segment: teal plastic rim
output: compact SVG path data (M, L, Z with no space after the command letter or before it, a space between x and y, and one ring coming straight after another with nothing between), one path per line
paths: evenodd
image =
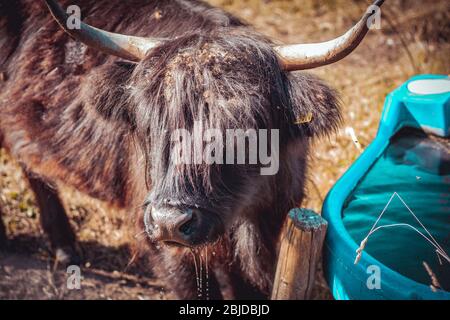
M413 127L444 137L450 136L450 89L448 89L450 78L444 75L420 75L412 78L389 94L386 98L378 130L376 137L360 156L335 184L328 194L323 205L322 214L329 224L324 246L324 268L325 276L335 299L343 300L352 299L391 299L395 300L418 299L429 299L450 300L450 292L442 291L433 292L430 287L412 280L387 267L366 252L362 253L361 259L357 265L354 264L355 252L359 246L348 233L342 221L342 209L345 201L353 190L375 161L383 152L389 143L391 137L403 127ZM380 269L381 277L381 289L369 289L366 284L369 276L367 270L370 265L377 265Z

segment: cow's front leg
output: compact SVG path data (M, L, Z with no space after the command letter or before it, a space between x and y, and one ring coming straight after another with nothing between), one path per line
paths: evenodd
M233 298L236 300L264 300L268 299L268 294L263 292L249 281L244 275L241 269L237 266L232 266L229 275L230 280L230 284L232 289Z
M235 240L232 255L234 258L229 271L229 276L234 298L240 300L263 300L269 297L272 285L277 253L276 252L275 245L279 224L273 223L273 219L261 219L262 221L243 220L235 229L233 235ZM260 210L260 217L268 217L271 215Z
M159 279L163 280L166 288L179 299L219 300L223 299L218 282L211 268L206 266L206 261L204 256L202 257L198 254L190 252L190 250L185 248L174 248L162 247L158 249L158 245L151 244L151 259L154 271Z
M78 263L80 259L76 249L76 238L68 219L63 205L58 195L57 189L53 185L25 169L25 174L29 182L31 188L35 194L40 211L40 223L49 240L52 249L58 262L63 264Z

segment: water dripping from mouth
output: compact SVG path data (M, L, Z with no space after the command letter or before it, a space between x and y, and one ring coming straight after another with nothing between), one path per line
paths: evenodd
M198 252L199 254L199 262L200 268L199 267L200 280L199 278L200 286L200 290L199 299L203 298L203 263L202 250Z
M197 291L197 295L200 299L201 296L200 283L200 276L199 269L197 263L197 253L195 249L190 249L190 251L193 257L194 266L195 270L196 281Z
M208 257L208 247L206 247L205 250L205 267L206 285L206 300L210 300L209 291L209 274Z
M208 250L207 246L206 248L199 249L195 248L191 248L190 251L193 257L195 271L196 277L197 295L198 299L203 299L210 300L209 275Z

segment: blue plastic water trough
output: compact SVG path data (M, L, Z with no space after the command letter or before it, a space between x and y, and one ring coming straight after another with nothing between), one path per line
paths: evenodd
M431 290L431 278L423 264L423 260L446 281L450 278L450 263L439 258L431 244L411 228L404 225L381 230L370 237L358 263L354 264L357 249L382 211L386 210L382 219L384 224L408 223L427 235L410 213L415 214L448 254L450 246L450 155L448 148L450 135L450 77L434 75L422 75L414 77L388 95L386 99L377 135L375 139L328 193L323 208L323 216L329 223L324 249L324 267L325 275L334 297L338 299L450 299L450 292L443 290ZM374 280L371 276L380 278Z

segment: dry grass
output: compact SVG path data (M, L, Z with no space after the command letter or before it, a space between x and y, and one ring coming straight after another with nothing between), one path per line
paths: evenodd
M47 269L49 258L49 252L38 224L39 211L17 165L4 151L0 151L0 206L9 237L13 239L13 251L32 255L32 259L17 255L0 257L0 298L109 298L116 299L167 298L149 272L138 266L124 272L130 258L128 243L135 240L126 227L126 213L111 211L103 204L80 195L72 190L62 189L63 197L85 256L86 290L77 293L62 291L64 273L53 273L49 278ZM310 71L326 80L341 93L345 123L343 127L350 126L354 129L361 145L365 148L375 136L385 95L415 74L426 73L450 74L450 3L446 0L387 0L382 13L382 29L372 31L364 42L351 56L336 64ZM336 0L293 0L289 1L247 0L208 0L212 4L221 6L254 25L256 29L280 43L289 43L326 40L341 34L357 20L367 5L367 1ZM334 136L316 143L311 156L309 191L305 206L320 212L322 202L327 192L339 177L359 155L359 151L343 130ZM323 278L319 275L314 294L315 299L328 299L330 295Z

